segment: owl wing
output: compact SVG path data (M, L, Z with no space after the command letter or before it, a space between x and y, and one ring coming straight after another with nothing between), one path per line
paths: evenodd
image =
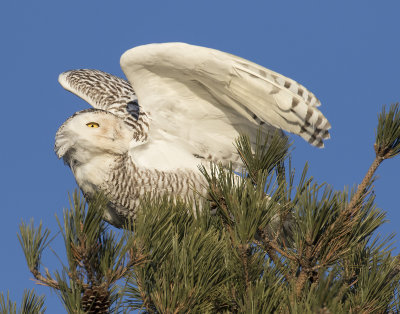
M80 69L63 72L59 76L59 82L62 87L78 96L89 103L92 107L110 112L122 118L133 130L133 137L137 140L142 139L147 137L146 130L140 127L143 121L135 92L129 82L116 76L98 70L86 69Z
M180 43L148 44L133 48L124 53L121 58L121 67L136 93L141 107L150 115L151 123L149 138L154 144L135 152L137 159L147 159L158 152L165 152L172 147L181 147L174 153L177 159L185 160L187 153L202 157L206 156L218 160L232 160L234 152L232 143L239 131L253 134L260 124L265 130L280 129L299 135L314 146L323 147L323 140L329 138L330 123L317 108L320 104L316 97L303 86L292 80L247 60L217 50Z

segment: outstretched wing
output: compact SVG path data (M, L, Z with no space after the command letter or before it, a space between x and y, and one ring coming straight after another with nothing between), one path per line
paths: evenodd
M133 130L135 140L143 139L143 137L147 137L147 130L144 130L142 121L145 115L140 109L135 92L129 83L125 80L116 76L98 70L86 69L79 69L65 72L59 75L59 82L62 87L78 96L89 103L92 107L110 112L122 118Z
M180 145L182 151L189 151L193 154L203 156L208 154L218 160L229 160L234 153L232 143L239 131L253 134L261 123L266 131L272 128L282 129L299 135L314 146L323 147L323 140L329 138L330 123L317 108L320 104L316 97L303 86L288 78L244 59L217 50L180 43L167 43L140 46L126 51L121 58L121 67L137 94L141 107L150 114L152 121L151 137L166 145ZM157 150L148 145L147 155ZM146 152L142 151L137 154L145 156Z

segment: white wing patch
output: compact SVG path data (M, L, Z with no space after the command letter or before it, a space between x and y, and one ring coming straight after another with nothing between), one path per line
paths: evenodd
M137 93L141 106L152 114L154 121L179 104L179 111L187 113L188 123L197 123L196 119L208 119L208 116L195 116L201 113L200 105L206 112L213 108L219 108L224 112L234 116L237 124L234 129L254 129L253 123L263 124L266 130L272 126L301 136L311 144L318 147L323 147L323 140L328 139L330 125L328 121L317 108L320 104L317 98L303 86L292 80L249 61L217 50L180 43L167 43L140 46L127 51L121 56L121 67ZM202 143L201 137L209 132L205 129L193 141ZM180 83L179 89L175 86Z

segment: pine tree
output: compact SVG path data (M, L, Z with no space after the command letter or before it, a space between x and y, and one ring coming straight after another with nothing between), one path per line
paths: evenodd
M128 312L136 309L147 313L400 313L400 257L392 254L392 235L383 240L374 234L385 221L385 213L375 206L373 185L377 168L386 159L392 158L400 153L400 118L399 105L392 105L388 111L384 108L378 119L374 149L376 157L361 183L352 190L335 191L327 183L320 184L307 175L307 164L300 176L299 183L295 186L295 172L291 169L290 142L273 134L264 138L259 134L255 151L251 151L249 138L244 134L237 139L236 147L245 167L241 177L219 165L211 165L211 170L199 167L207 182L208 195L190 203L171 199L167 196L152 198L144 197L135 219L118 235L102 221L103 210L107 203L106 197L99 195L87 205L77 191L72 195L70 207L58 223L65 242L67 261L60 272L41 271L41 257L49 242L50 231L34 224L21 223L19 237L30 270L37 282L56 290L69 313L101 313ZM29 292L21 308L31 307L29 313L42 313L44 300ZM16 313L16 304L0 295L0 308L4 312Z

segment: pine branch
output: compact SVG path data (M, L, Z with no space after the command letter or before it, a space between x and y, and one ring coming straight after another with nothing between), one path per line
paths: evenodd
M27 225L22 221L19 227L20 231L17 235L20 243L23 249L24 253L29 269L33 275L36 280L38 284L50 287L55 289L59 289L57 281L53 279L46 269L46 276L43 276L40 271L39 268L42 253L49 243L49 239L50 231L46 228L42 233L42 224L41 222L38 228L34 228L33 220L29 223L31 224Z
M399 104L395 104L390 106L389 112L386 113L386 109L384 105L382 111L378 117L378 125L376 131L376 136L374 147L376 157L359 186L358 185L357 191L352 198L347 210L350 212L356 211L357 207L362 201L366 194L368 194L368 188L372 183L374 174L381 163L386 159L392 158L400 154L400 117Z
M248 174L253 182L254 185L259 181L259 175L263 172L269 173L283 161L287 158L291 144L286 136L282 136L281 131L277 131L273 134L263 134L261 129L257 132L256 143L251 143L250 137L246 135L240 135L235 141L235 147L248 172Z
M376 131L376 139L374 147L377 156L386 159L392 158L400 154L400 118L399 103L391 105L389 110L386 114L386 109L384 105L382 112L378 117L378 125Z
M9 292L7 292L7 298L5 298L3 292L0 292L0 309L1 313L8 313L15 314L17 310L16 311L17 307L16 302L12 302L9 296Z
M36 313L40 314L45 312L46 311L46 307L44 305L45 297L43 296L38 297L35 293L34 289L30 290L25 290L23 295L22 302L19 313L22 314L36 314Z
M42 232L42 222L36 230L34 227L33 220L29 223L31 224L27 225L22 221L19 228L20 232L17 235L20 243L23 249L26 260L29 268L31 272L35 272L38 270L41 258L43 251L49 243L48 238L50 234L50 230L46 229Z
M19 239L24 251L29 268L35 279L37 284L44 285L56 290L59 294L66 308L73 312L85 311L91 313L99 313L108 312L119 296L114 293L116 282L129 274L135 266L143 262L145 258L140 250L136 250L135 241L131 233L125 233L121 239L117 239L116 235L111 230L107 230L103 221L103 211L108 201L101 195L93 197L87 208L84 201L76 191L70 200L71 208L64 211L64 221L57 220L64 239L68 261L68 267L64 266L60 275L57 271L53 277L45 267L45 274L42 274L39 268L42 253L48 244L49 231L46 229L43 233L41 224L35 229L32 221L30 225L21 222ZM77 304L81 307L76 308Z
M34 289L30 290L24 290L24 292L19 310L18 309L18 314L41 314L45 312L46 308L44 305L45 296L36 296ZM9 297L9 293L8 291L6 299L1 291L0 293L0 313L15 314L17 313L17 307L16 302L12 302Z
M276 241L277 240L270 240L269 235L266 234L264 230L259 230L258 237L263 240L260 242L255 239L255 243L260 247L264 249L266 253L286 279L287 282L291 282L293 279L293 272L282 262L281 257L282 256L293 262L293 266L297 261L295 256L288 254L286 250L282 249Z
M31 272L33 275L38 285L46 286L52 288L56 290L60 290L57 280L54 280L46 268L46 276L43 276L39 270L37 269L33 269L35 270L31 270Z

